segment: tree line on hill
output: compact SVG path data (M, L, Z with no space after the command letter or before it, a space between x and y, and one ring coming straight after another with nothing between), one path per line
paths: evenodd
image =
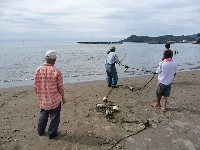
M120 41L123 42L156 42L165 43L169 41L177 42L190 41L197 41L198 37L200 37L200 33L191 35L183 36L185 35L179 36L167 35L155 37L144 36L140 36L132 35L126 39Z

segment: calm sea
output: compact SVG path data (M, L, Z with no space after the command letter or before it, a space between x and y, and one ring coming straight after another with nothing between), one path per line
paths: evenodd
M162 55L165 49L165 44L132 43L128 43L111 45L107 44L78 44L75 42L38 42L20 41L16 42L10 41L11 42L0 41L0 57L1 55L0 64L1 64L0 69L0 88L5 88L9 87L29 85L33 85L33 80L35 72L38 66L42 65L45 61L45 54L47 50L57 50L58 56L55 66L60 69L64 77L64 83L70 83L86 81L98 80L102 80L106 79L105 64L105 60L107 53L111 46L116 46L116 52L120 60L125 56L122 62L123 65L127 65L130 67L127 71L124 66L120 66L117 64L116 66L118 73L119 78L124 77L130 77L147 74L151 74L150 72L156 69L159 62L161 61ZM198 68L199 70L200 62L200 44L182 43L176 43L171 45L171 49L174 51L178 51L178 54L174 55L173 60L177 63L178 67L178 71L185 71L192 70Z

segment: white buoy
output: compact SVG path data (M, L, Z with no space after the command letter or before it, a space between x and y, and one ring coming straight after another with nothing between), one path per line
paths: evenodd
M113 106L113 110L119 110L117 106Z
M103 107L105 105L103 104L97 104L97 107Z

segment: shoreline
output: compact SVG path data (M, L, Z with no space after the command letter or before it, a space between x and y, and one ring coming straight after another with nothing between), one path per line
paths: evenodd
M34 90L32 85L0 89L0 119L1 123L0 130L0 147L2 150L11 149L17 149L21 150L26 149L42 149L46 150L51 149L59 149L63 150L72 149L91 149L95 150L102 149L109 149L118 142L120 142L113 148L118 150L120 145L126 149L153 149L157 150L162 149L200 149L200 134L199 130L200 114L200 95L199 91L200 87L200 70L178 72L172 83L172 90L166 107L168 112L163 112L158 108L150 107L156 100L155 93L157 82L157 74L153 79L143 90L131 91L128 87L138 88L143 86L151 79L153 75L144 75L140 76L119 78L119 88L113 89L108 98L109 104L118 106L119 110L115 115L115 120L107 120L104 114L95 110L97 103L103 103L103 97L107 96L109 92L112 88L107 87L106 80L87 81L83 82L69 83L64 84L67 103L62 105L61 114L61 121L59 127L60 135L52 140L48 139L47 128L44 136L40 137L37 134L37 121L39 114L39 108ZM121 123L122 119L130 122L135 121L149 120L149 125L146 129L142 131L144 127L142 124L128 123Z
M107 80L106 79L106 74L101 74L103 75L98 75L92 76L92 79L87 76L80 76L82 75L75 77L68 77L68 79L64 78L63 77L64 84L78 83L81 82L81 83L84 82L101 81ZM27 80L29 81L24 80L23 81L7 82L1 82L0 85L3 84L12 84L10 85L4 85L4 86L2 85L3 88L0 87L0 90L3 89L18 87L28 86L32 86L34 81L35 80ZM120 80L124 78L133 78L141 76L150 76L153 74L149 74L149 73L147 74L137 74L132 76L124 77L119 77L119 81ZM193 68L189 70L190 69L186 70L182 70L177 73L185 72L198 71L198 70L200 71L199 67L195 68ZM19 85L16 83L20 82L21 84ZM13 86L14 85L16 86Z

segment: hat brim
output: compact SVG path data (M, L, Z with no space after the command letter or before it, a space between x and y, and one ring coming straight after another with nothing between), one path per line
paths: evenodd
M58 57L53 58L48 56L46 56L46 58L55 59Z

